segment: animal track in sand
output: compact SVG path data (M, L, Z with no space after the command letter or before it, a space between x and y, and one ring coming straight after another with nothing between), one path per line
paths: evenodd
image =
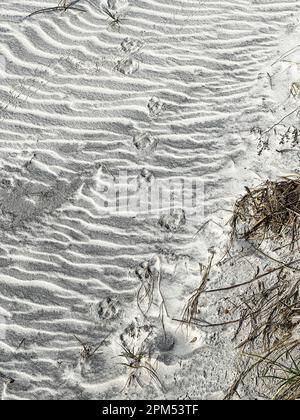
M148 108L149 114L151 118L155 118L158 117L165 108L165 104L157 97L152 97L149 101L147 106Z
M160 276L160 260L158 256L154 256L154 257L149 260L150 261L145 261L137 268L136 273L140 280L142 281L151 279L154 281L158 280Z
M107 320L114 320L120 317L121 310L120 303L116 298L112 298L108 297L107 298L100 302L97 311L100 319Z
M186 215L184 210L180 209L176 209L171 212L171 214L162 216L159 221L159 225L167 230L171 232L177 232L180 228L186 224Z
M154 178L154 177L153 173L148 170L149 169L143 168L141 172L141 177L147 181L145 182L151 183L151 182Z
M142 41L132 39L128 38L126 38L122 41L121 46L122 50L126 53L128 53L132 54L136 53L141 49L143 45Z
M131 75L137 72L139 68L139 63L134 59L130 57L119 61L118 62L116 68L116 70L125 75Z
M157 305L156 299L160 299L160 305L164 304L164 300L161 291L161 260L159 256L155 255L148 261L144 261L136 270L136 274L141 282L141 285L138 291L137 296L137 304L139 309L144 316L148 316L152 308Z
M146 340L153 334L153 326L149 324L147 324L141 325L136 317L125 329L123 333L120 335L121 343L125 346L131 346L133 342L134 343L138 346L140 345Z
M121 46L121 48L124 53L128 55L126 56L120 60L118 62L116 66L116 70L125 75L131 75L135 73L139 70L139 66L140 66L139 62L132 56L140 50L143 44L141 41L128 38L126 38L122 41Z
M140 151L143 151L156 148L157 142L150 133L144 133L138 132L134 134L133 141L134 146Z

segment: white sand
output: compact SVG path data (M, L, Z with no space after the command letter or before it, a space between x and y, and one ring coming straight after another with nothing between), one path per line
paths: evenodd
M125 14L119 28L112 28L106 15L100 12L100 0L82 1L77 4L87 12L71 11L39 15L23 20L28 14L41 8L56 6L55 0L2 0L0 11L0 197L0 268L0 372L16 381L7 386L0 376L1 399L193 398L198 399L222 398L235 373L236 355L232 341L233 328L192 329L187 337L172 318L180 317L184 303L199 283L199 263L206 264L212 249L216 253L215 262L223 255L228 237L229 210L247 185L251 187L265 179L296 172L299 166L299 146L295 135L299 126L300 49L278 61L285 52L299 44L299 2L295 0L148 0L110 1L111 10ZM171 180L194 179L205 186L205 212L193 218L186 209L186 222L181 209L171 220L168 215L104 214L105 187L112 184L119 171L128 171L132 181L138 179L140 199L144 199L147 186ZM154 326L150 338L159 361L157 372L165 390L154 384L123 390L127 377L126 367L120 365L121 343L141 342L149 332L149 324ZM146 320L137 306L136 298L141 281L136 271L143 263L160 281L161 291L155 284L155 297ZM213 267L210 285L220 287L251 278L252 270L242 261L235 266ZM201 317L213 322L224 321L225 295L210 295L201 302ZM80 345L73 335L94 346L110 335L96 354L85 364L80 359ZM159 307L163 296L166 306L165 323L168 334L167 343L163 343ZM245 399L258 395L254 385L244 390ZM261 137L263 133L281 120L281 124Z

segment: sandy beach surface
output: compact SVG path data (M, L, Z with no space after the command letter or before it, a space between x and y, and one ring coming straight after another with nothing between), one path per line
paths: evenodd
M210 328L209 324L234 321L229 306L230 292L204 294L199 311L202 326L185 327L179 323L185 304L201 280L201 267L211 264L209 288L223 288L249 279L262 260L258 255L228 263L223 259L229 239L229 221L234 203L246 189L264 181L299 171L300 61L300 6L297 0L81 0L65 11L57 10L29 15L41 9L57 6L57 0L0 0L0 396L4 400L86 399L222 399L235 376L237 360L236 343L232 342L235 324ZM240 398L264 398L263 391L250 381L241 391ZM130 350L138 357L130 359Z

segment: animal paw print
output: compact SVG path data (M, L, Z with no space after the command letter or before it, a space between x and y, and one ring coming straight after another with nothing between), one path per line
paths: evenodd
M139 69L139 62L135 59L134 54L138 52L142 46L143 45L141 41L127 38L126 38L122 41L121 46L122 50L126 55L124 58L119 61L116 67L117 70L123 74L127 75L131 75L138 71Z
M119 318L120 314L120 304L118 300L114 298L107 297L106 299L99 303L98 310L98 314L100 319L107 320L113 320Z
M142 282L146 280L149 281L149 279L154 282L158 280L160 277L161 268L160 265L160 258L157 256L155 256L149 260L144 262L137 268L136 273L139 278Z
M132 54L136 53L142 48L143 44L141 41L128 38L126 38L122 41L121 46L122 49L125 53Z
M150 133L142 133L138 132L140 133L136 133L133 138L133 143L137 150L142 151L153 149L156 146L157 142Z
M134 345L138 347L146 340L150 339L153 333L153 326L149 324L145 324L141 325L140 324L137 318L136 318L125 328L124 332L120 335L121 342L125 347Z
M146 182L151 183L151 182L154 178L154 177L153 173L148 170L149 169L143 168L141 172L141 176Z
M130 57L130 58L125 59L121 60L117 63L116 70L125 75L131 75L138 71L139 67L139 63L134 59Z
M152 97L148 103L147 107L148 107L149 114L151 118L155 118L159 116L164 109L165 107L164 103L158 98L156 97Z
M165 215L161 217L159 221L159 225L164 228L170 232L177 232L180 228L186 224L186 215L184 210L180 209L177 209L172 211L170 215Z

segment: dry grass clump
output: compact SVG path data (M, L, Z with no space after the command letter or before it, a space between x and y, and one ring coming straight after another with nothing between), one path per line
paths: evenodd
M108 334L100 343L99 345L93 346L90 345L84 342L79 338L75 335L74 336L74 337L80 344L82 348L81 352L80 353L80 358L81 362L85 363L86 362L90 359L97 353L100 348L105 342L109 336L111 334Z
M244 354L244 359L247 355L246 366L237 376L224 399L231 400L235 395L239 395L238 390L241 383L244 383L245 379L254 371L254 375L256 379L256 385L259 379L264 381L266 388L272 388L270 392L273 400L300 400L300 376L299 339L298 341L286 342L280 343L265 354Z
M236 336L242 331L248 330L247 337L239 344L239 348L251 350L259 344L263 351L267 352L278 345L278 343L289 340L297 328L300 327L300 298L299 294L300 286L300 278L294 278L283 268L269 286L260 281L257 286L250 288L239 297L241 303L237 308L240 314L240 318L239 325Z
M279 374L283 375L275 377L280 381L280 386L275 397L281 400L300 400L300 360L297 361L292 358L292 362L290 366L286 365L279 365Z
M129 387L133 385L137 385L142 388L146 385L147 378L151 384L157 385L160 389L163 389L163 386L161 382L157 373L157 361L152 360L151 352L152 348L146 338L139 346L132 345L126 344L122 344L122 353L119 355L126 360L120 364L128 369L128 378L125 385L124 389Z
M104 13L108 16L109 22L109 26L113 29L120 29L121 24L124 20L124 18L119 12L111 10L107 7L103 6L102 9Z
M242 336L242 340L238 346L242 352L242 361L246 362L247 368L243 369L228 392L226 399L232 398L237 391L240 384L251 372L256 371L256 379L260 378L275 391L271 391L272 397L276 399L295 399L300 397L300 363L295 360L299 360L300 340L300 278L288 269L283 268L276 278L272 279L268 287L263 281L250 288L238 297L240 304L236 308L240 316L240 320L234 340Z
M295 359L292 352L287 352L286 347L286 343L284 343L283 348L271 354L272 358L264 357L260 358L259 368L260 367L259 373L262 378L270 380L276 383L277 387L277 391L273 397L274 400L300 400L300 360L297 354Z
M261 379L267 387L271 389L272 398L282 400L294 400L300 398L300 281L299 268L300 194L300 177L291 178L284 178L279 181L268 181L253 190L247 189L247 194L236 203L232 220L232 244L235 239L242 239L248 241L259 241L259 247L252 244L254 249L269 262L276 262L276 267L268 269L265 273L260 274L259 269L253 280L240 284L237 288L242 287L241 295L237 297L236 311L238 312L239 322L234 339L240 339L238 346L242 354L242 362L246 364L229 390L226 399L232 398L238 391L239 386L249 374L255 374L256 380ZM276 244L277 252L288 247L288 251L284 258L290 262L282 262L263 251L262 245L265 240L269 240L268 244Z
M262 242L266 239L278 240L283 238L289 240L289 244L293 249L300 239L300 176L293 178L285 178L280 181L268 181L258 187L251 190L246 188L247 194L237 201L234 210L234 214L231 222L232 228L232 239L241 238L248 240L256 240Z

